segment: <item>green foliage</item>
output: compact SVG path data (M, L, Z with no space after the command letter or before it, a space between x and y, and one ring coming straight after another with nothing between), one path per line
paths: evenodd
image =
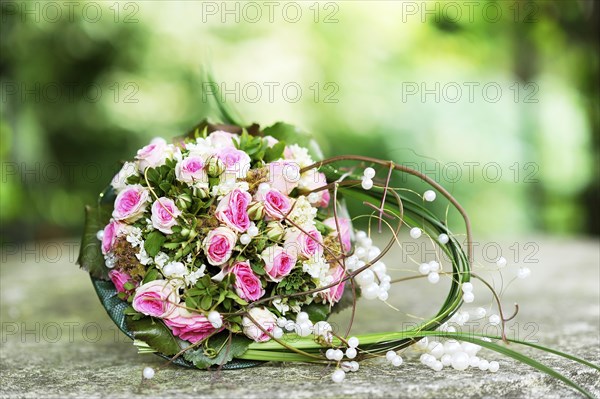
M293 269L287 277L277 284L273 292L278 295L289 295L295 293L309 290L315 288L316 286L312 281L310 275L304 272L301 267L298 267Z
M203 369L211 366L222 365L232 360L233 358L242 356L246 351L249 345L252 341L245 337L225 332L223 332L209 338L200 348L186 351L183 356L188 361L192 363L198 368Z
M182 347L180 344L181 341L175 337L173 335L169 329L161 320L147 317L137 319L134 317L126 317L126 323L127 327L133 334L135 339L143 341L159 352L166 355L173 355L181 351Z
M162 245L166 240L166 236L158 230L155 230L149 233L144 243L144 247L148 255L152 257L156 256L160 250Z
M77 262L82 268L89 272L91 276L103 279L108 279L108 270L105 265L105 261L101 249L101 241L97 239L97 232L104 229L105 225L109 222L111 210L112 208L106 205L99 205L95 207L89 206L85 206L85 213L86 217L79 254Z

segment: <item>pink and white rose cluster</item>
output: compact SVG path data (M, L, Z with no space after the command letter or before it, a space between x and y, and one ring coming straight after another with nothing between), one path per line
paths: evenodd
M257 157L258 151L245 151L243 146L250 138L217 129L200 137L171 144L162 139L155 139L138 151L134 161L127 162L111 183L115 193L112 217L98 235L101 251L110 270L108 275L121 297L127 298L136 312L162 321L176 337L194 344L234 324L227 316L253 302L261 301L260 306L251 306L239 327L248 338L258 342L269 340L277 327L276 321L286 310L298 313L303 305L315 301L333 304L339 301L344 291L343 278L348 274L336 261L328 262L324 246L327 237L341 239L344 253L352 250L352 227L348 218L333 219L329 204L331 199L325 175L316 169L301 170L314 163L307 150L297 145L281 146L276 138L265 136L259 147L263 149L282 150L279 159L267 162ZM288 278L303 279L307 286L320 287L332 281L341 283L309 298L300 298L288 304L264 299L277 294ZM205 301L188 299L203 292L216 292L209 308L200 307ZM235 310L220 308L222 301L233 299ZM151 271L151 279L143 276Z

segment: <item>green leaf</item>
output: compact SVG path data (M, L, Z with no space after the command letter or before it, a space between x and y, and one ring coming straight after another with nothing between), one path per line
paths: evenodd
M329 305L320 303L312 303L304 307L301 309L309 315L309 319L314 323L321 321L327 320L329 313Z
M156 256L160 250L161 247L166 240L166 236L159 231L155 230L148 234L144 244L144 247L148 255L152 257Z
M153 183L157 185L159 184L161 180L160 173L157 169L153 168L148 168L146 174L149 182Z
M183 349L180 343L181 341L174 337L170 330L168 328L162 321L148 317L138 320L134 320L130 317L127 317L126 322L127 327L133 334L135 339L143 341L149 345L149 346L165 355L173 355L179 352Z
M144 277L142 284L146 284L147 283L155 280L159 278L159 271L154 268L150 268Z
M214 365L222 365L232 360L233 358L241 356L245 353L249 345L252 341L244 336L234 335L227 332L222 332L208 339L207 346L209 348L201 347L198 349L186 351L183 356L187 360L191 362L198 368L207 368Z
M108 268L106 267L104 257L101 250L101 242L96 235L99 230L103 230L110 219L110 213L112 208L108 205L99 205L95 207L89 206L85 206L85 217L84 232L82 237L79 255L77 261L80 267L89 272L91 276L102 279L108 279Z
M265 152L264 161L268 163L279 159L282 157L285 147L285 143L284 141L280 141L273 146L274 147L268 148Z
M211 296L207 295L203 297L200 303L200 308L204 310L209 310L212 304L212 300Z

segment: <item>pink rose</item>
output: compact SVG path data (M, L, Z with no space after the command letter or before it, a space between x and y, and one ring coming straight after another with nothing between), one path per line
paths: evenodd
M138 151L136 157L139 161L139 168L142 173L148 167L153 168L164 164L167 158L171 157L171 151L166 141L161 138L156 138L151 141L151 143Z
M350 219L346 218L338 217L338 223L340 228L341 234L341 239L344 252L349 252L352 246L351 239L351 231L352 227ZM333 235L337 236L337 228L335 219L336 218L332 217L324 220L323 222L325 225L334 230Z
M160 197L152 204L152 211L151 220L154 228L166 234L172 234L172 227L178 224L176 218L181 215L181 211L178 209L173 200L165 197Z
M116 290L120 293L129 291L124 288L124 286L127 282L131 282L133 284L137 285L137 283L133 281L129 275L119 270L114 269L109 271L108 275L111 280L115 286Z
M238 141L237 140L237 135L223 131L215 131L208 135L207 139L212 147L217 148L230 147L234 147L234 140Z
M243 332L249 338L257 342L264 342L271 339L269 335L270 333L272 335L276 325L276 316L264 307L253 307L248 312L250 317L244 316L242 320ZM263 330L267 331L269 334L265 333ZM262 329L258 327L259 325Z
M310 192L317 189L321 188L327 185L327 182L325 174L319 172L315 169L311 169L303 174L299 182L299 190L304 193ZM316 196L316 201L310 203L319 207L327 207L329 203L330 198L330 194L328 190L321 190L314 193Z
M112 215L114 219L121 221L122 220L129 223L136 221L142 216L145 211L149 197L149 191L145 188L138 184L127 186L124 190L119 193L115 199L114 208Z
M176 164L175 169L175 173L177 180L191 185L198 183L208 184L208 177L206 172L204 169L204 160L199 156L195 155L191 155Z
M295 250L298 254L307 259L318 258L323 254L323 239L321 234L315 227L311 227L302 229L309 234L306 234L298 229L289 230L285 237L284 249L289 252Z
M263 201L264 205L265 213L271 218L269 219L279 220L283 219L290 211L292 207L292 204L290 198L275 189L271 189L265 192L261 192L257 193L257 199Z
M231 258L232 252L237 240L237 233L226 227L218 227L217 229L211 230L203 241L203 245L208 261L212 265L221 265Z
M234 285L235 290L239 297L249 302L258 300L260 298L265 294L265 290L263 289L259 278L252 270L248 261L235 263L231 269L231 273L235 275L236 279Z
M135 310L143 314L154 317L165 318L174 312L178 307L180 300L177 290L167 280L155 280L137 287L133 300L132 305Z
M251 158L243 151L239 150L234 147L223 147L216 152L216 157L222 161L225 166L225 170L226 176L231 176L237 178L245 178L250 168Z
M267 165L269 169L269 182L272 187L287 195L295 188L298 186L300 179L300 166L296 162L285 160L278 160Z
M338 302L341 298L343 294L346 282L344 281L337 285L330 288L325 291L319 292L319 295L323 298L325 302L329 301L330 304L334 304ZM333 279L332 283L337 283L342 281L345 276L345 272L343 267L339 265L335 265L329 272L330 275Z
M178 307L170 316L164 319L164 323L170 328L174 335L180 338L180 339L195 343L206 338L218 330L209 322L207 317L200 313L190 312L184 308Z
M240 232L245 232L250 226L250 221L247 210L249 204L251 200L250 194L241 190L236 188L222 198L219 203L216 209L215 214L218 220L225 224L234 230Z
M261 257L265 263L265 270L269 279L274 282L278 282L280 281L291 272L297 261L297 254L293 251L286 251L282 247L274 245L266 248L261 254Z
M123 232L124 224L121 223L113 219L112 218L108 224L105 227L103 231L102 238L102 253L107 254L111 250L115 243L117 237Z

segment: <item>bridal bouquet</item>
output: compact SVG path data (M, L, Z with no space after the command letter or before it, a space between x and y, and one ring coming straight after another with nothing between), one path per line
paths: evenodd
M126 161L94 207L86 207L86 224L78 263L90 273L96 291L112 319L143 353L156 353L179 365L201 368L242 368L268 361L302 361L335 365L332 380L340 383L348 373L359 370L359 361L382 356L394 367L404 362L399 352L415 345L422 353L420 362L437 371L450 366L461 371L471 366L494 372L500 367L496 361L489 362L477 354L481 348L490 349L528 364L559 379L588 396L589 392L558 372L512 349L509 342L543 350L599 370L593 363L532 343L510 339L504 333L504 324L514 316L506 315L496 294L498 313L488 319L501 327L499 337L458 330L471 316L458 308L474 300L473 279L478 279L491 290L491 285L471 271L471 227L466 212L449 192L424 174L393 162L355 155L324 159L310 136L283 122L263 129L256 125L243 127L227 119L228 124L212 124L204 120L188 133L169 142L158 137L139 150L132 161ZM350 326L346 332L336 331L327 320L330 314L351 306L354 320L357 298L386 302L393 284L423 277L434 285L443 277L451 278L449 293L437 314L413 328L401 331L352 336ZM445 265L441 258L420 264L412 277L392 281L382 257L400 241L401 229L408 229L410 239L428 238L449 260ZM464 217L467 238L465 246L426 205L441 196ZM390 186L391 178L398 173L411 175L429 185L431 189L417 193ZM366 209L365 215L350 217L344 201L355 201ZM373 244L373 234L387 230L388 243L380 248ZM356 230L352 221L364 216L370 225L366 231ZM155 371L146 368L143 375L150 379Z

